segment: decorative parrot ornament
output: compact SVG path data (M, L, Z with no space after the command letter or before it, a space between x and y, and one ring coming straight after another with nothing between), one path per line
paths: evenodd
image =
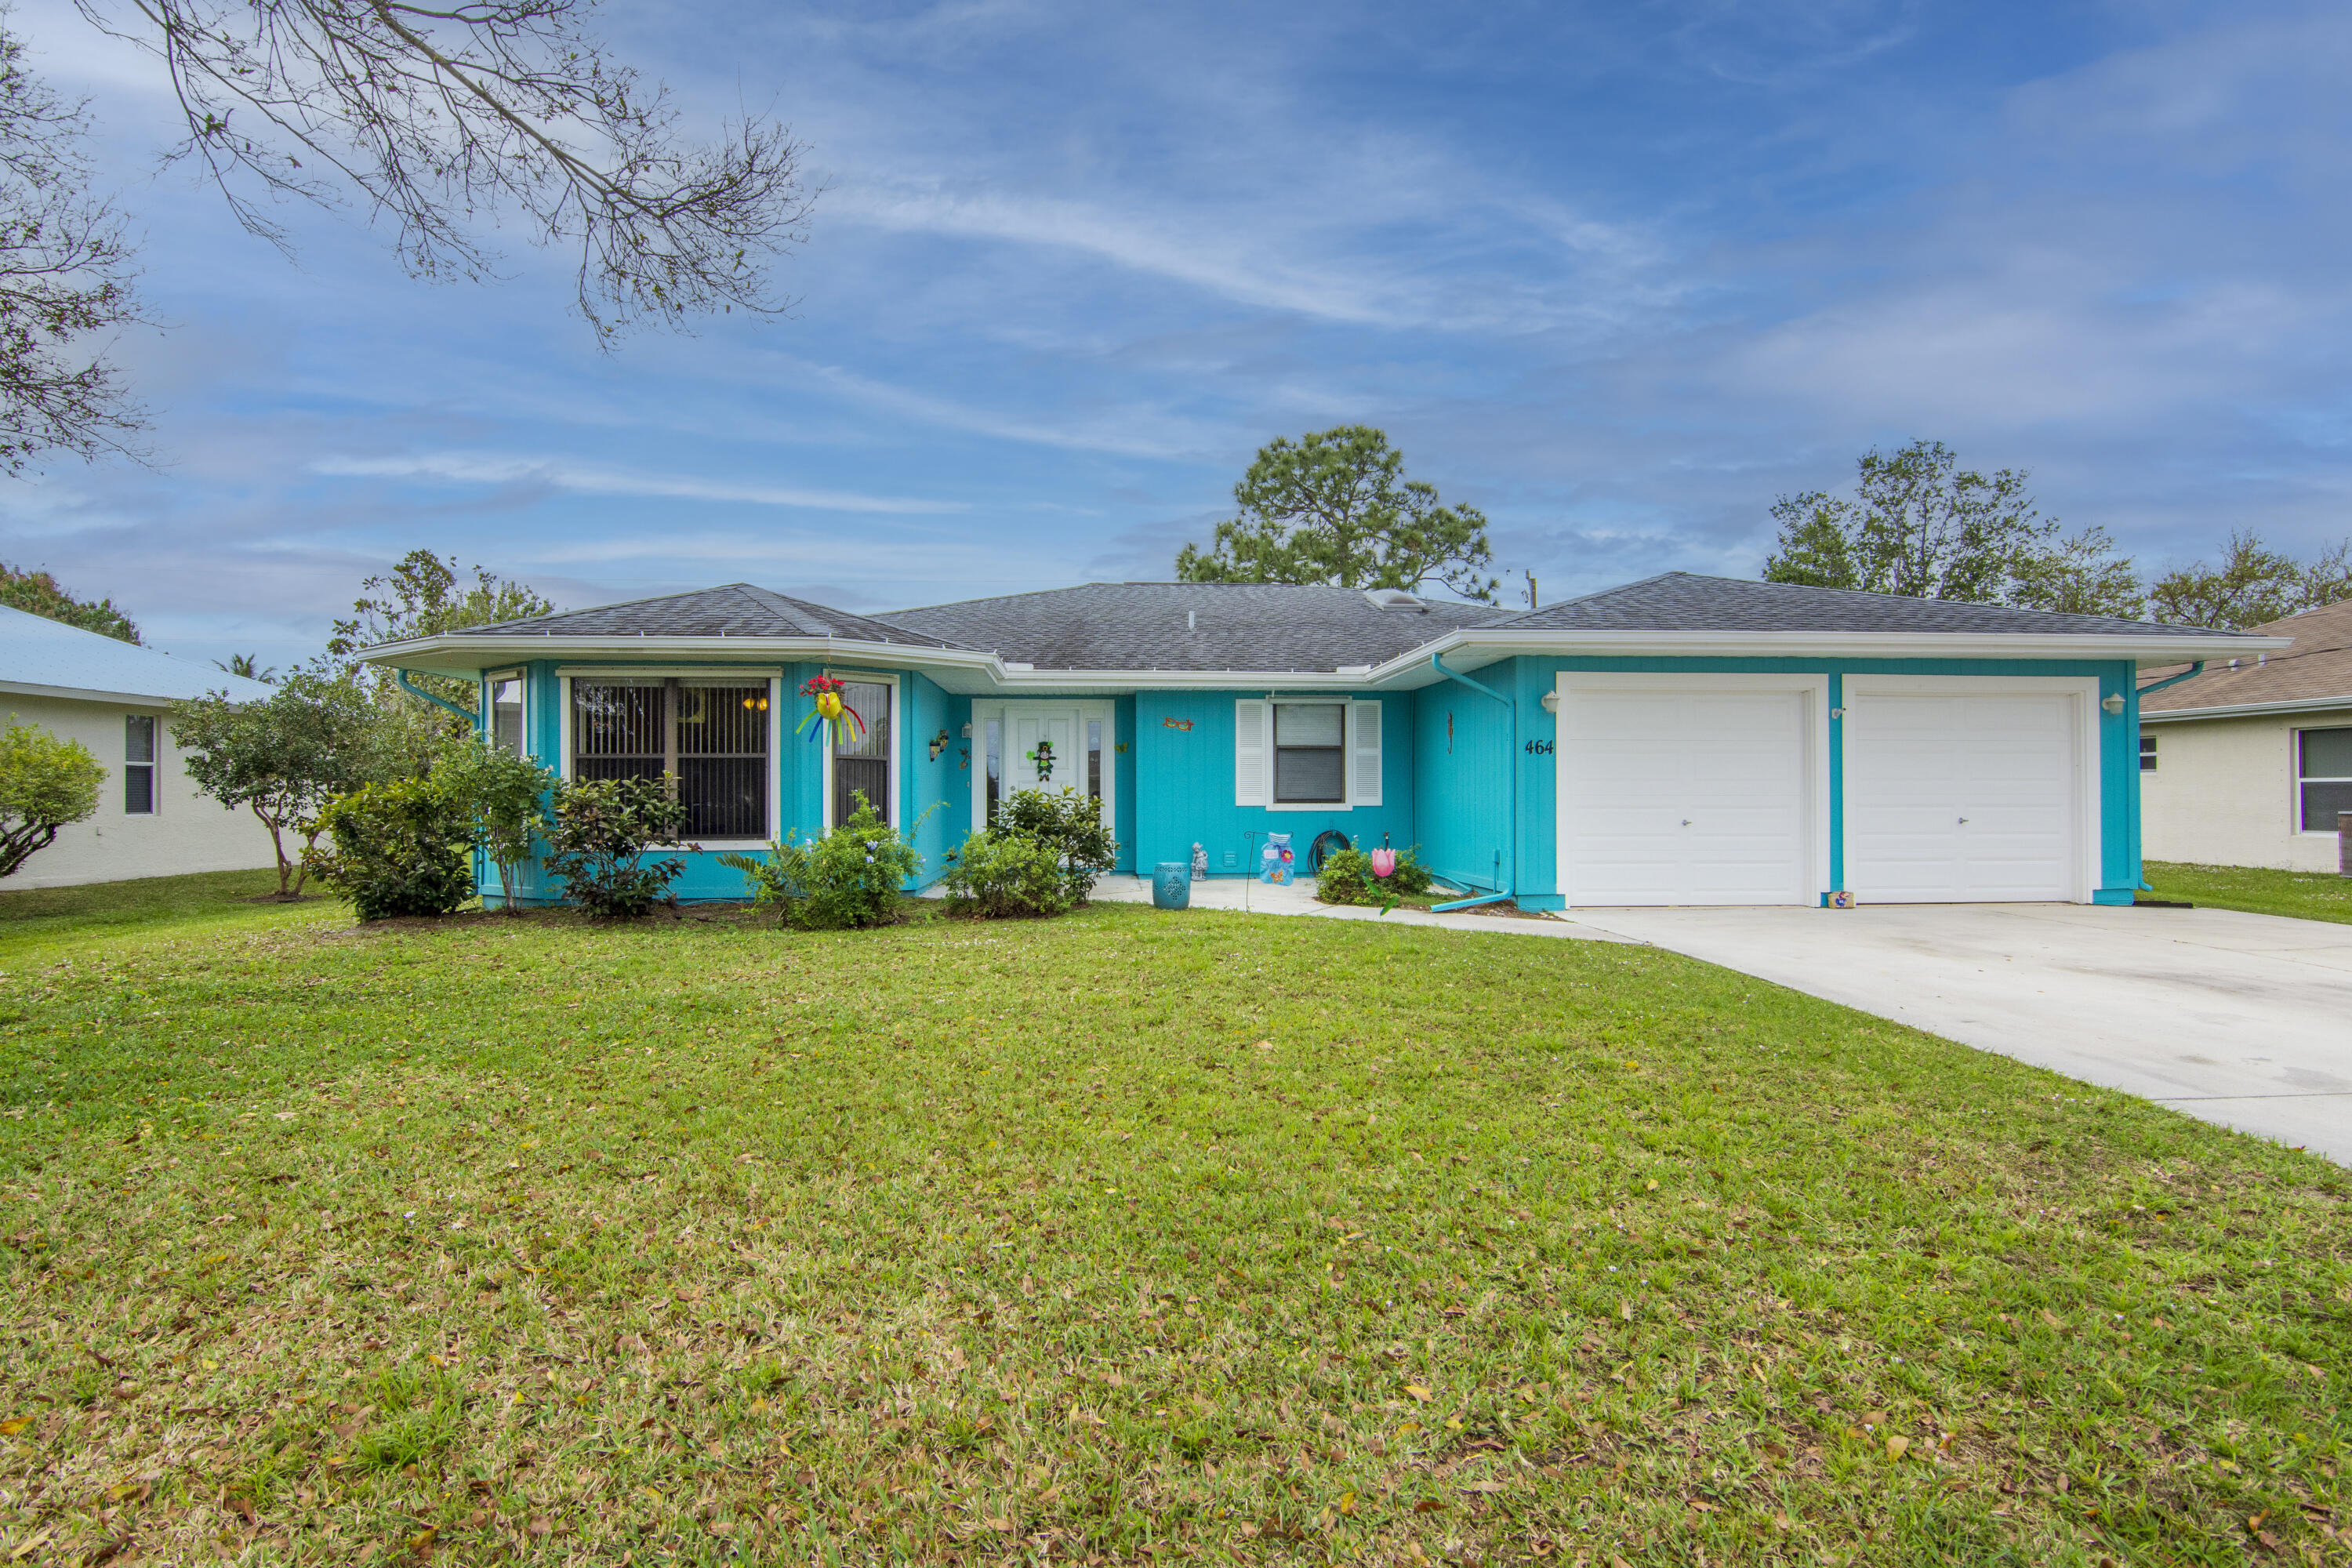
M813 708L797 727L814 744L829 732L835 745L855 744L864 737L865 725L860 714L844 700L845 682L837 678L816 676L805 681L800 689L801 694L813 700Z

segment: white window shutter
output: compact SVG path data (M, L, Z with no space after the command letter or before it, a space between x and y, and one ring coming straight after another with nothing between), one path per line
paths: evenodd
M1267 702L1261 700L1242 700L1235 702L1235 804L1244 806L1265 806L1269 801L1269 762L1267 736Z
M1382 757L1382 705L1380 700L1350 701L1348 706L1349 783L1349 805L1376 806L1381 803Z

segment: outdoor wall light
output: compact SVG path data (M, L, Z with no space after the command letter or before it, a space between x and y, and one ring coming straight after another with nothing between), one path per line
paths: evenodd
M2112 716L2120 716L2126 710L2126 700L2123 695L2116 693L2107 696L2102 700L2100 705L2106 713Z
M1540 700L1540 705L1546 713L1557 715L1559 706L1559 694L1556 689L1544 693Z

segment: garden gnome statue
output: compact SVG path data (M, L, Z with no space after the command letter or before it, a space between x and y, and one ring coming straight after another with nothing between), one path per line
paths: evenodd
M1204 847L1197 840L1192 847L1191 860L1191 879L1195 881L1203 881L1207 879L1209 871L1208 861Z

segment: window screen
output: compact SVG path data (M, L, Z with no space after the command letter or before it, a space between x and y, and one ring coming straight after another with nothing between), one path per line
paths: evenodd
M677 797L688 809L687 837L757 838L768 837L768 778L769 689L765 683L720 685L675 680L636 683L573 681L573 776L583 780L674 777Z
M1345 800L1345 708L1339 703L1276 703L1274 710L1274 800L1279 804L1343 804Z
M2339 814L2352 810L2352 728L2308 729L2298 732L2298 776L2302 830L2309 832L2336 832Z
M845 679L842 700L857 712L864 726L862 736L853 742L835 742L834 826L842 826L855 815L857 794L863 792L879 820L890 823L889 771L891 761L891 688L886 683Z
M156 808L154 772L156 734L156 719L152 715L131 715L126 717L124 785L124 812L129 815L151 815Z

